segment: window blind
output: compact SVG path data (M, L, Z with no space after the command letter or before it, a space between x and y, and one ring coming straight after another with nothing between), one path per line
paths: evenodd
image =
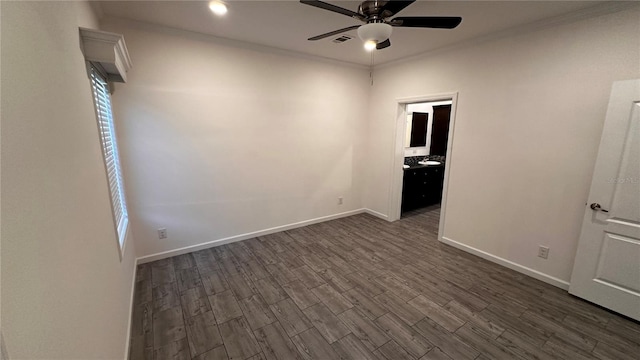
M118 239L121 250L124 244L128 223L128 216L124 193L122 172L120 164L114 124L108 84L104 77L100 74L96 68L91 66L91 79L96 110L99 130L108 180L109 189L114 220L117 231Z

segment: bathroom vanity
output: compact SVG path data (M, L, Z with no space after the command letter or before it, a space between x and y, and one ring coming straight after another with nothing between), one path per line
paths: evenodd
M407 118L405 139L402 198L401 213L440 203L442 198L444 177L444 173L449 135L450 118L452 105L450 100L410 104L407 107Z
M438 165L422 165L420 164L404 169L402 200L402 212L404 212L440 203L442 196L444 173L444 162Z

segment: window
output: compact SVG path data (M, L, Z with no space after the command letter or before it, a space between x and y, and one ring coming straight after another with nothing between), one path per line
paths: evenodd
M128 224L128 216L124 193L123 180L119 157L111 105L109 87L105 78L96 67L92 66L90 74L93 91L94 102L96 110L98 125L107 175L113 215L116 228L121 256L124 245Z

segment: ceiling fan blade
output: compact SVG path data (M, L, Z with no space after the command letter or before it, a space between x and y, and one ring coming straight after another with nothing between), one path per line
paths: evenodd
M389 39L388 39L384 41L379 43L376 45L376 49L379 50L389 47L391 44Z
M416 1L417 0L389 0L382 8L383 12L386 11L390 12L390 14L385 16L386 17L392 16L396 14L402 10Z
M389 22L392 26L399 27L409 27L432 28L452 29L456 27L461 23L462 19L461 17L451 17L429 16L422 16L420 17L397 17L393 19Z
M333 31L323 34L312 37L307 40L313 41L318 40L342 33L352 30L356 29L361 26L359 25L349 27Z
M301 3L334 12L361 20L363 20L364 16L356 12L334 5L322 1L314 0L300 0Z

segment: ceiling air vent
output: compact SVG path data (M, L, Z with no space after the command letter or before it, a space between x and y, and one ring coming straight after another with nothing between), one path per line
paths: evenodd
M352 37L345 35L341 35L343 36L338 37L333 40L331 40L335 43L342 43L347 41L351 39L352 39Z

